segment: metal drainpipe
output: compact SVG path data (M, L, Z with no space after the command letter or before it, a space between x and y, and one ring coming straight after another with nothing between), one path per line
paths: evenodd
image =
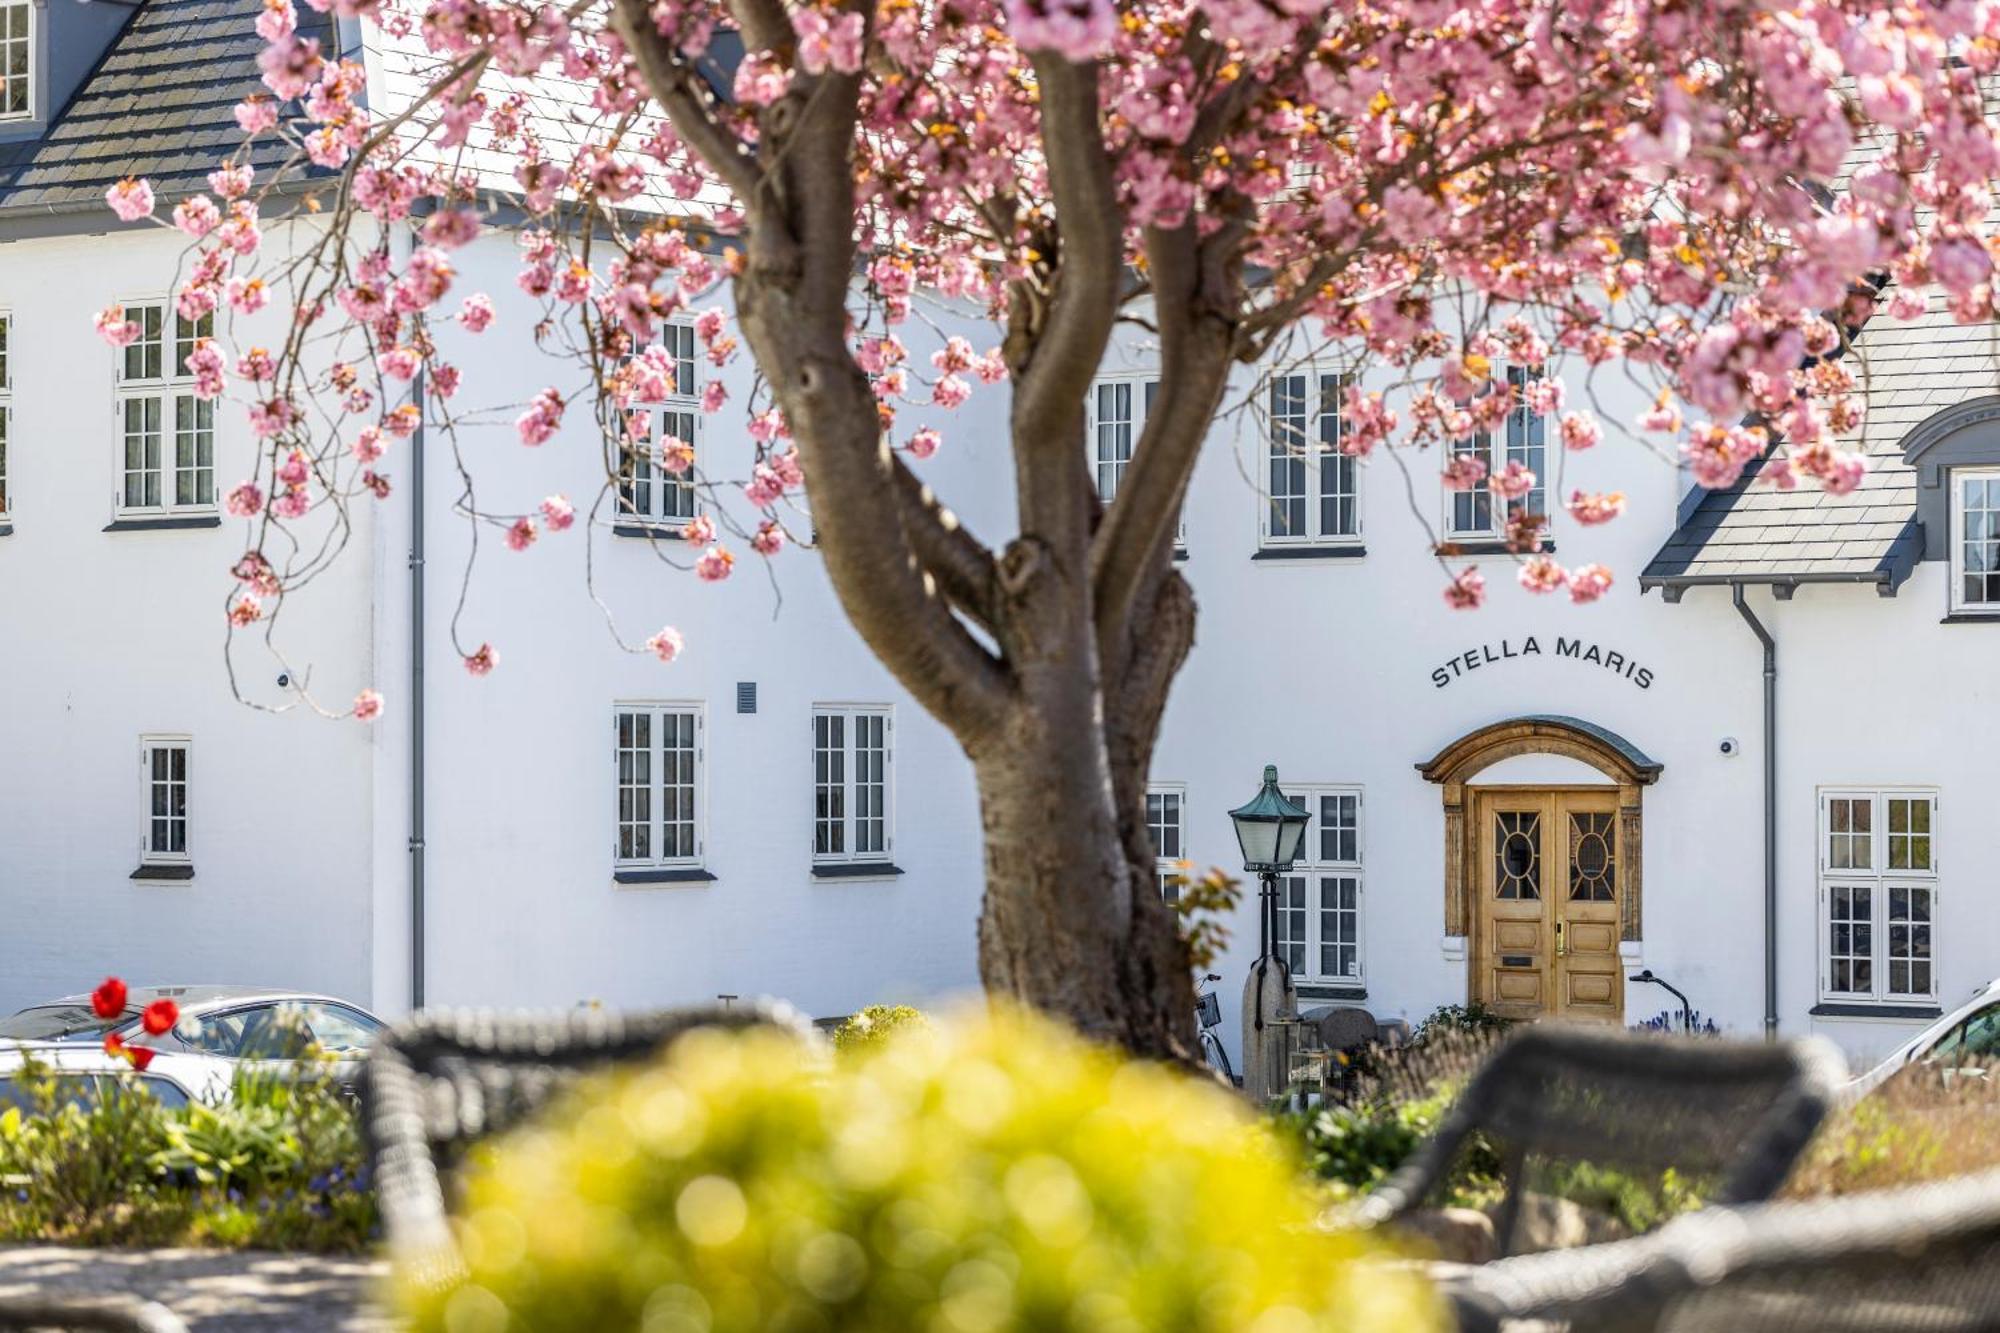
M410 703L409 838L410 1009L421 1009L425 1003L426 976L425 707L425 554L424 433L422 410L425 402L426 380L421 368L412 381L412 399L421 411L410 441L410 488L412 524L408 565L410 584ZM398 228L390 234L399 260L407 260L412 247L408 232Z
M1778 1026L1777 987L1777 852L1776 829L1777 806L1776 641L1747 604L1742 583L1731 584L1733 605L1763 646L1763 721L1765 1000L1764 1028L1767 1041L1776 1041Z

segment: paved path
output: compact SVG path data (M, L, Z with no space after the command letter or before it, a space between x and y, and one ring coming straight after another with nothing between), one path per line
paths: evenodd
M366 1258L300 1255L265 1251L79 1249L49 1246L0 1246L0 1295L22 1295L28 1292L137 1293L166 1305L197 1333L395 1333L399 1326L372 1300L387 1270L382 1262Z

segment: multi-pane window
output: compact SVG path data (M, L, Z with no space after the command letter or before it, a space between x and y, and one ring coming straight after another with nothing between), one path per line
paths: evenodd
M4 520L11 511L10 464L10 447L12 435L12 400L11 355L12 318L9 312L0 309L0 520Z
M1938 995L1933 928L1939 893L1936 845L1937 796L1924 791L1831 791L1822 793L1820 819L1820 896L1822 907L1822 993L1828 1000L1927 1001Z
M189 861L188 820L189 739L181 736L148 736L140 738L144 811L141 838L141 861L145 864L177 864Z
M1093 386L1087 399L1086 425L1093 476L1101 502L1108 506L1114 499L1124 479L1137 444L1156 401L1159 384L1158 379L1131 377L1100 380ZM1185 547L1185 515L1183 511L1176 533L1176 548Z
M699 867L703 851L701 777L704 758L703 712L699 703L619 704L614 711L617 776L616 861L623 867Z
M32 29L34 0L0 0L0 119L26 118L33 115L33 42Z
M1952 497L1952 604L1955 609L2000 612L2000 468L1954 468L1949 472Z
M1338 374L1301 374L1273 375L1269 388L1268 495L1262 535L1266 545L1312 544L1329 545L1353 544L1360 539L1358 460L1342 451L1341 400L1349 381Z
M690 323L670 322L661 328L661 343L673 368L673 388L667 397L659 402L635 404L630 414L645 421L645 436L624 453L620 471L619 510L622 519L674 528L690 522L697 515L697 497L693 467L701 417L696 335Z
M1149 787L1146 797L1146 809L1148 828L1155 855L1156 880L1163 898L1170 903L1178 903L1180 888L1186 877L1184 824L1185 814L1185 788L1177 784L1167 785L1157 784Z
M212 314L190 322L159 302L127 304L126 317L140 328L138 337L120 351L117 404L120 457L118 511L136 515L212 511L215 506L215 403L195 396L193 375L186 368L186 359L199 343L212 336Z
M1447 537L1501 539L1513 514L1547 516L1547 418L1530 410L1523 400L1523 390L1536 377L1525 367L1511 366L1505 369L1504 384L1514 403L1499 436L1483 431L1451 443L1452 457L1474 457L1484 465L1488 480L1467 489L1448 492ZM1493 491L1488 481L1502 474L1509 463L1516 463L1534 474L1535 484L1526 494L1509 502Z
M1361 825L1362 793L1358 787L1313 787L1288 791L1290 798L1305 806L1311 815L1301 847L1300 858L1290 873L1279 877L1275 952L1284 959L1294 976L1302 980L1359 984L1364 976L1362 951L1363 845Z
M890 774L893 736L890 709L886 706L816 706L812 718L814 785L813 857L816 863L885 861L891 851Z

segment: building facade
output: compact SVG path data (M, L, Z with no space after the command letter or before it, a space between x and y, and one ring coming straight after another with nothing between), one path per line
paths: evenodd
M284 984L334 991L388 1012L425 1003L651 1005L773 993L825 1017L877 1002L927 1002L974 986L980 823L969 765L849 630L811 553L789 550L718 585L696 583L673 531L705 503L662 472L632 477L619 506L516 554L454 515L462 455L487 511L528 511L546 494L597 495L602 449L582 413L540 451L519 448L508 412L385 458L394 493L362 514L273 642L225 629L223 603L244 533L217 498L249 471L255 448L236 404L198 405L178 368L188 338L169 304L182 238L110 219L102 191L135 170L172 202L235 142L228 108L254 85L255 36L190 0L152 0L128 14L61 0L0 0L23 11L29 88L0 131L0 833L0 1005L82 990L108 971L150 980ZM1171 697L1149 803L1164 876L1238 859L1227 816L1270 762L1314 815L1303 862L1278 884L1277 941L1303 998L1413 1021L1449 1002L1634 1023L1675 1007L1655 974L1730 1032L1827 1033L1858 1054L1885 1049L2000 969L2000 823L1986 817L1988 660L2000 629L2000 405L1989 334L1938 318L1865 330L1870 477L1847 497L1753 485L1699 494L1669 456L1636 436L1566 454L1544 421L1524 414L1466 448L1535 470L1557 560L1609 565L1617 582L1589 606L1516 587L1498 498L1444 487L1435 452L1338 453L1340 371L1305 358L1242 376L1196 470L1183 517L1183 566L1200 604L1197 646ZM516 289L517 237L499 225L457 256L460 289L490 292L500 313L490 334L441 333L467 402L505 404L575 371L532 347L537 305ZM975 534L1003 541L1014 497L999 411L943 418L947 446L919 466ZM1138 341L1117 348L1089 402L1089 461L1103 493L1114 493L1149 406L1152 360ZM696 413L692 394L656 409L715 475L746 473L752 447L740 418ZM379 687L391 712L372 727L319 717L299 687L331 701ZM414 62L330 30L369 63L372 97L391 104ZM1626 494L1623 519L1585 527L1561 503L1574 490ZM1482 611L1450 611L1439 590L1468 562L1493 585ZM147 331L135 348L108 349L90 316L121 301ZM1645 406L1628 385L1571 383L1613 423ZM1234 982L1258 951L1253 895L1220 970ZM689 648L668 666L628 646L670 621ZM712 373L745 402L752 368L693 365L690 388ZM484 679L458 665L483 640L502 658Z

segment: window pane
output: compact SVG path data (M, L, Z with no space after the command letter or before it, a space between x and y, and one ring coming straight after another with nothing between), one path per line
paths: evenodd
M1270 530L1273 537L1304 537L1306 532L1306 378L1302 375L1273 377L1270 393L1269 482Z

